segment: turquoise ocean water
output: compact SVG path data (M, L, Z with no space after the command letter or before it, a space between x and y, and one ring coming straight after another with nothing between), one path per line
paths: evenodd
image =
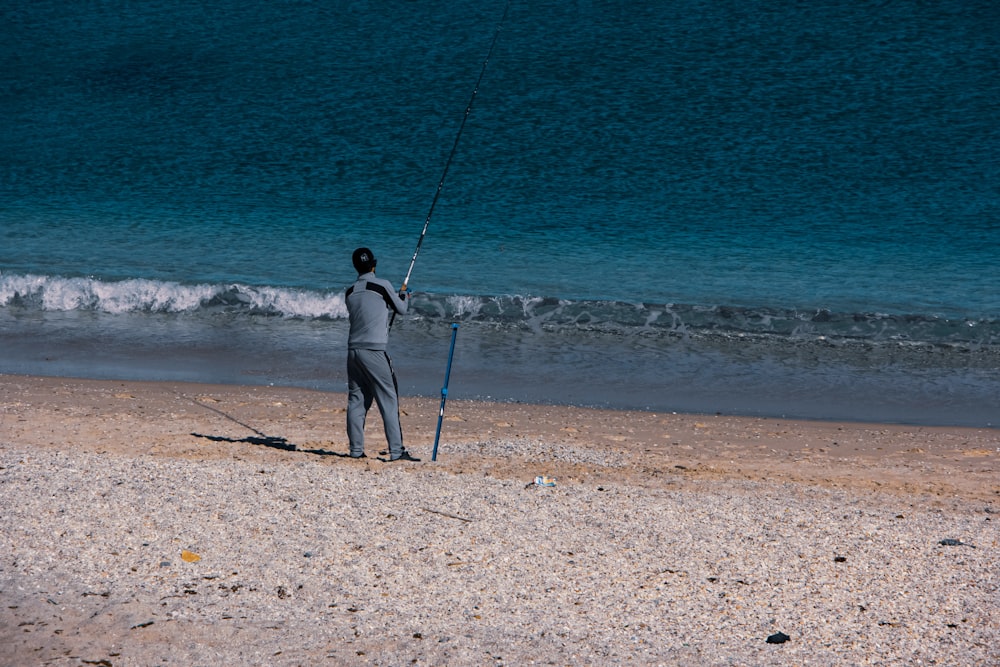
M1000 9L986 1L807 3L681 0L677 2L510 2L411 278L415 316L395 321L391 348L404 394L438 395L453 322L460 323L451 382L451 397L777 416L997 426L1000 408ZM341 391L345 387L343 290L353 279L349 254L361 244L376 250L380 275L400 284L506 4L477 2L48 2L7 2L0 15L0 373L287 384Z

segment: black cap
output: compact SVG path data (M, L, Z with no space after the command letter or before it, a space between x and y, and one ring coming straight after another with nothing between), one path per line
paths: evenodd
M376 266L377 261L372 251L364 246L355 250L352 256L353 266L359 274L367 273L373 270Z

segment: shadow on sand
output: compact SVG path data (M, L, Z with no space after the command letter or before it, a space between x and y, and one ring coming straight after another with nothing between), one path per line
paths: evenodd
M322 449L301 449L295 444L290 442L284 437L268 435L220 410L193 399L189 399L192 403L211 411L229 420L254 433L255 435L239 438L201 434L192 432L192 436L218 442L241 443L267 447L285 451L296 451L309 454L349 458L349 454L334 452Z
M236 438L203 434L192 432L192 436L216 442L242 443L273 448L284 451L295 451L309 454L349 458L349 454L320 449L302 449L293 443L289 442L286 438L277 436L269 436L253 429L259 435Z

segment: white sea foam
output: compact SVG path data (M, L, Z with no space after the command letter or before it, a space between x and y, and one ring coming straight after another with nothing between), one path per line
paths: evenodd
M50 311L92 310L114 314L134 312L183 313L214 307L242 308L250 311L291 317L318 318L322 317L341 318L347 315L343 297L340 293L331 294L297 289L267 286L260 287L241 285L182 284L174 282L143 279L130 279L119 281L106 281L90 277L71 277L6 274L0 273L0 306L20 305Z
M631 303L612 301L571 300L515 295L495 296L419 293L411 300L410 315L435 320L475 320L528 329L539 334L586 331L628 334L709 335L719 337L751 335L795 340L836 339L879 341L914 341L928 344L993 345L1000 339L1000 320L966 321L916 315L896 316L879 313L784 310L701 305ZM137 278L111 282L91 277L68 277L0 273L0 307L18 307L47 311L85 310L116 314L135 312L156 313L228 312L298 319L345 319L347 314L343 292L266 285L226 284L188 284Z
M453 317L462 317L468 315L476 315L481 312L483 305L483 301L480 297L465 295L452 295L447 298L447 303Z
M254 308L267 312L279 313L287 317L317 318L322 317L347 317L347 312L343 294L338 292L330 294L306 290L270 287L246 287L234 286L233 289L248 296Z

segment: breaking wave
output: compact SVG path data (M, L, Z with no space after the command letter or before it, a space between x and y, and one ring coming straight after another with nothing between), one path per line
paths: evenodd
M658 335L687 336L765 336L830 340L892 341L969 347L1000 344L1000 318L954 319L925 314L899 314L868 312L841 313L823 309L757 308L671 303L634 303L525 296L444 295L418 292L411 298L411 312L417 319L474 322L519 330L560 333L574 330L628 336ZM238 284L186 284L144 279L109 281L94 278L5 274L0 271L0 307L29 310L58 311L85 310L115 314L136 312L198 315L220 313L300 319L344 319L347 314L342 290L317 290Z
M0 273L0 307L17 307L50 311L88 310L116 314L135 312L162 313L196 313L200 311L239 311L249 314L304 318L345 318L347 314L342 294L278 287L235 284L208 284L186 285L174 282L139 279L108 281L87 277L56 277L36 275L16 275Z

